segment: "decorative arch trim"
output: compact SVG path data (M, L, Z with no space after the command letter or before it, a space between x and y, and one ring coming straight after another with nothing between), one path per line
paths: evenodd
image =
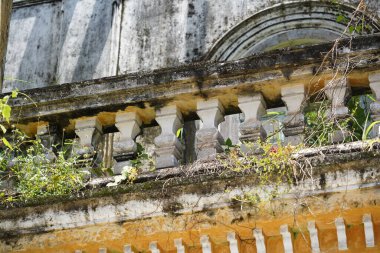
M243 58L261 52L284 47L314 44L333 41L341 36L346 27L345 23L336 21L338 16L343 16L350 19L355 9L351 6L329 2L319 1L307 1L305 2L293 2L283 3L264 10L243 21L228 32L219 40L218 40L206 56L206 60L222 61L235 60ZM374 20L366 15L366 20L369 25L368 30L369 33L378 33L380 30L380 25Z

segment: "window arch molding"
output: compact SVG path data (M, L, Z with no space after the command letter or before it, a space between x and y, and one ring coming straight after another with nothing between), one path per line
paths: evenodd
M347 25L343 22L337 22L339 16L350 19L355 10L352 6L323 1L307 1L305 2L291 2L279 4L251 16L234 27L218 40L206 55L205 59L208 60L220 61L237 60L257 53L285 47L316 44L335 40L341 36ZM380 29L379 23L368 16L365 16L371 33L378 33Z

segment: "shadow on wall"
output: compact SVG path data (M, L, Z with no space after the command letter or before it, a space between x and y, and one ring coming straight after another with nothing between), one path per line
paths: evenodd
M8 91L16 87L20 89L39 87L41 83L53 83L54 81L58 58L59 26L59 5L53 4L46 4L44 5L34 6L26 8L15 9L12 14L9 37L9 44L6 58L5 79L4 91Z
M82 45L79 48L81 49L79 55L73 75L70 81L78 81L107 76L109 59L103 59L102 54L107 58L110 56L109 52L105 53L107 43L109 40L109 36L112 26L112 5L113 1L104 0L102 1L96 1L90 18ZM102 66L101 70L98 70L98 65Z
M100 1L86 0L70 0L57 3L50 3L18 8L14 9L10 28L9 45L7 53L7 61L5 73L6 83L3 91L9 91L13 88L27 89L50 85L96 78L107 75L109 55L107 46L112 25L112 2L107 0Z

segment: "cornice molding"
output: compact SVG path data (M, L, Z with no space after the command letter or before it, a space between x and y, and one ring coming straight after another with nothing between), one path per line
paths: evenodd
M18 1L14 1L13 4L13 9L16 9L26 7L37 5L48 3L59 2L63 1L61 0L20 0Z

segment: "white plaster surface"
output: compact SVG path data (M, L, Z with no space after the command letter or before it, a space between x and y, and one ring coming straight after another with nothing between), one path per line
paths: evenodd
M146 0L120 0L116 1L102 0L89 0L39 1L31 4L25 1L16 1L11 22L5 75L8 79L3 90L8 91L15 87L26 89L53 85L145 70L151 70L200 60L230 30L254 14L277 5L296 1L268 0L259 1L247 0L171 0L156 1ZM282 41L302 37L312 37L318 40L332 39L337 34L326 29L305 29L297 31L288 30L284 33L280 21L273 29L273 38L268 35L263 37L265 41L258 38L259 43L255 43L256 52L264 50L270 43L274 45ZM379 8L377 0L367 0L369 8L376 12ZM244 52L240 50L234 59L251 54L249 47ZM276 24L275 17L271 17L268 24ZM345 0L350 3L357 1Z

